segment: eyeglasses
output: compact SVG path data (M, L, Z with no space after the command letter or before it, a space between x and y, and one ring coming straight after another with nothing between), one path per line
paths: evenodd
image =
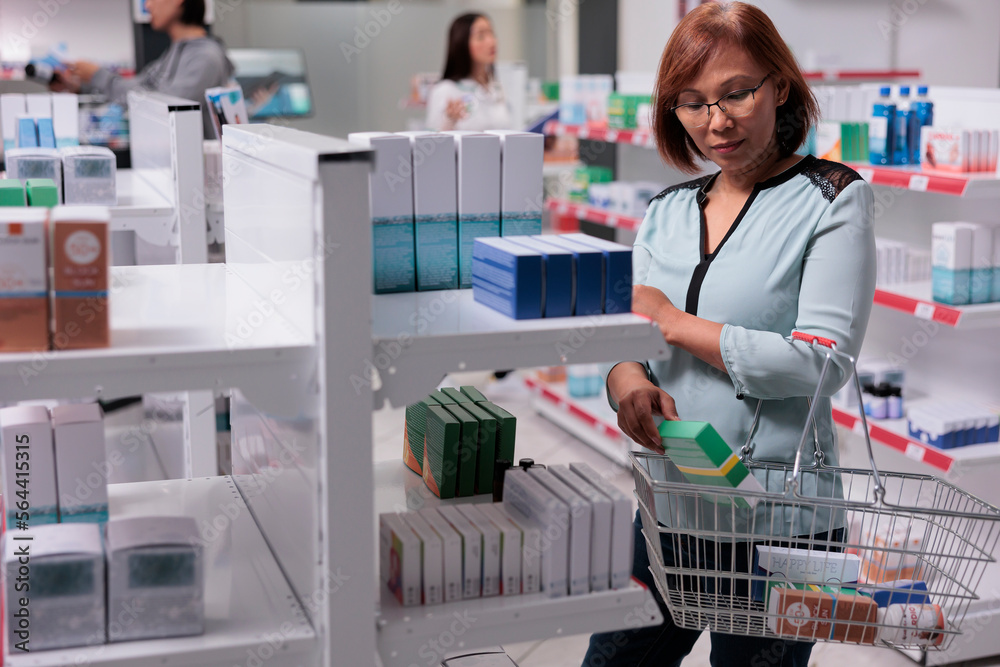
M721 111L731 118L738 118L747 116L753 112L755 107L755 94L764 84L770 74L769 72L758 85L752 88L742 89L731 92L724 96L714 103L693 103L677 105L670 109L684 126L692 129L702 127L709 122L711 115L711 107L718 106Z

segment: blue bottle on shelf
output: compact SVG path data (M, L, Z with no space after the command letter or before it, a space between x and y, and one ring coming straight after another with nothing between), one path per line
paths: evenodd
M895 125L896 107L890 96L890 89L887 85L880 88L880 96L873 106L872 116L869 123L869 151L871 165L893 165L895 142Z
M920 146L920 135L922 126L933 126L933 102L928 98L928 86L919 86L917 90L918 94L916 98L911 104L909 118L908 142L910 154L910 164L917 164L921 163Z
M909 120L911 113L910 86L900 86L896 106L896 114L894 127L895 135L893 158L893 164L900 165L906 165L910 163L910 154L908 136Z

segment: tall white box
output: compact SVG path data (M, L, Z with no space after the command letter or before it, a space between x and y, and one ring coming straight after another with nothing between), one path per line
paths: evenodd
M568 593L569 536L570 528L569 507L524 470L512 469L505 473L503 492L504 504L515 517L529 520L537 523L542 532L541 549L541 589L550 597L561 597Z
M110 149L100 146L70 146L59 150L63 163L63 202L68 205L73 204L103 205L112 206L117 205L116 158Z
M542 220L544 135L511 130L494 130L489 133L501 137L501 232L502 236L519 235L541 235Z
M569 550L568 559L570 595L584 595L590 591L590 562L592 513L590 503L546 469L538 467L528 468L528 474L532 476L567 505L569 509Z
M481 597L482 583L483 539L482 533L454 506L455 505L438 507L438 511L458 533L462 537L463 555L463 582L462 595L464 599Z
M374 167L370 175L370 200L372 220L373 260L373 281L375 294L416 291L414 231L413 170L410 141L408 137L382 132L350 133L347 140L370 147L375 153Z
M547 468L554 475L590 503L592 520L591 529L590 562L590 589L595 592L606 590L610 587L610 552L613 506L612 501L580 476L572 472L568 465L552 465Z
M387 513L379 515L380 527L380 575L383 582L402 606L415 606L421 604L421 572L420 541L416 534L410 529L396 513Z
M6 592L4 615L7 628L7 652L12 653L104 644L105 640L106 619L105 596L105 561L100 527L95 524L52 524L32 528L29 535L10 529L4 534L3 565L4 588ZM21 574L22 558L28 558L30 571L26 578Z
M421 516L414 512L408 512L400 515L421 541L421 577L422 603L429 605L443 603L443 543L441 538Z
M974 304L988 303L991 299L991 288L993 268L993 231L992 226L981 223L957 223L963 228L971 231L971 261L969 275L969 303Z
M481 237L495 237L500 235L500 206L501 174L500 138L495 135L465 131L453 131L445 133L454 137L456 147L457 167L458 232L459 254L459 282L462 289L472 287L472 256L474 239Z
M53 408L51 414L54 434L56 474L58 493L60 522L103 522L108 520L108 501L106 476L102 473L106 466L106 460L103 418L100 406L96 403L59 405Z
M6 513L6 528L13 534L25 529L44 524L58 523L58 511L55 460L51 422L47 408L37 405L25 405L0 409L0 441L3 451L3 496Z
M26 103L24 94L16 93L5 93L0 96L0 132L2 132L3 146L5 152L17 146L17 128L18 118L26 114Z
M500 572L501 576L500 594L504 596L521 594L522 531L514 525L500 508L501 503L477 505L478 510L499 529L501 556Z
M965 305L970 303L971 296L972 243L973 237L972 230L959 223L949 222L940 222L932 224L932 291L934 300L952 305Z
M108 521L105 538L107 569L107 598L114 622L109 623L108 636L110 642L197 635L204 633L204 562L199 530L195 519L187 516L139 516ZM137 612L128 624L117 622L117 612L131 607Z
M443 580L443 601L448 602L463 599L463 538L435 508L425 508L417 512L442 540Z
M53 126L56 142L56 148L79 145L79 110L78 95L70 93L53 93L51 97Z
M404 132L399 134L410 138L413 170L416 281L417 291L458 289L457 171L454 138L447 134L423 132Z
M585 463L570 463L570 469L591 484L599 491L611 499L613 506L612 520L611 557L611 585L613 589L628 587L631 577L634 539L633 534L633 512L631 499L624 493L602 477L599 473Z
M541 589L541 576L542 534L539 525L535 522L526 519L521 515L512 510L502 503L492 505L520 531L521 570L521 593L526 594L538 593Z
M500 530L473 504L456 505L458 509L482 535L482 598L500 595L500 573L501 557Z

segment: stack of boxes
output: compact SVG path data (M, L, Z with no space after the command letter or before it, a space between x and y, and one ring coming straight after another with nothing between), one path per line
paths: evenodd
M923 126L920 133L920 154L921 164L923 168L954 172L996 172L1000 150L1000 130L992 129L966 129Z
M931 256L932 262L932 290L933 300L952 305L966 305L1000 301L1000 223L939 222L933 224Z

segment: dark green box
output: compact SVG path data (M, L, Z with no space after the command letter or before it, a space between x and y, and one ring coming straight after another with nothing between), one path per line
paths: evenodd
M51 179L29 179L25 181L26 198L29 206L39 206L51 208L57 206L59 203L58 191L55 182Z
M472 400L458 389L451 387L444 387L441 391L455 402L461 404L472 402Z
M16 179L0 179L0 206L25 206L26 202L24 189L20 181Z
M479 390L472 386L462 386L459 390L476 403L483 402L488 400Z
M443 499L455 497L458 467L459 446L461 431L461 422L457 419L443 406L430 405L427 410L427 414L424 479L429 488L439 497Z
M490 401L486 401L476 404L497 419L495 461L506 461L508 465L512 465L516 462L514 456L516 428L516 418L510 413Z
M443 406L461 423L460 441L457 460L458 466L456 497L467 497L475 494L477 467L477 460L479 441L479 421L460 404Z
M475 404L463 404L462 407L479 421L479 441L478 445L476 494L492 493L494 469L496 456L496 437L498 421L495 417L482 408Z

